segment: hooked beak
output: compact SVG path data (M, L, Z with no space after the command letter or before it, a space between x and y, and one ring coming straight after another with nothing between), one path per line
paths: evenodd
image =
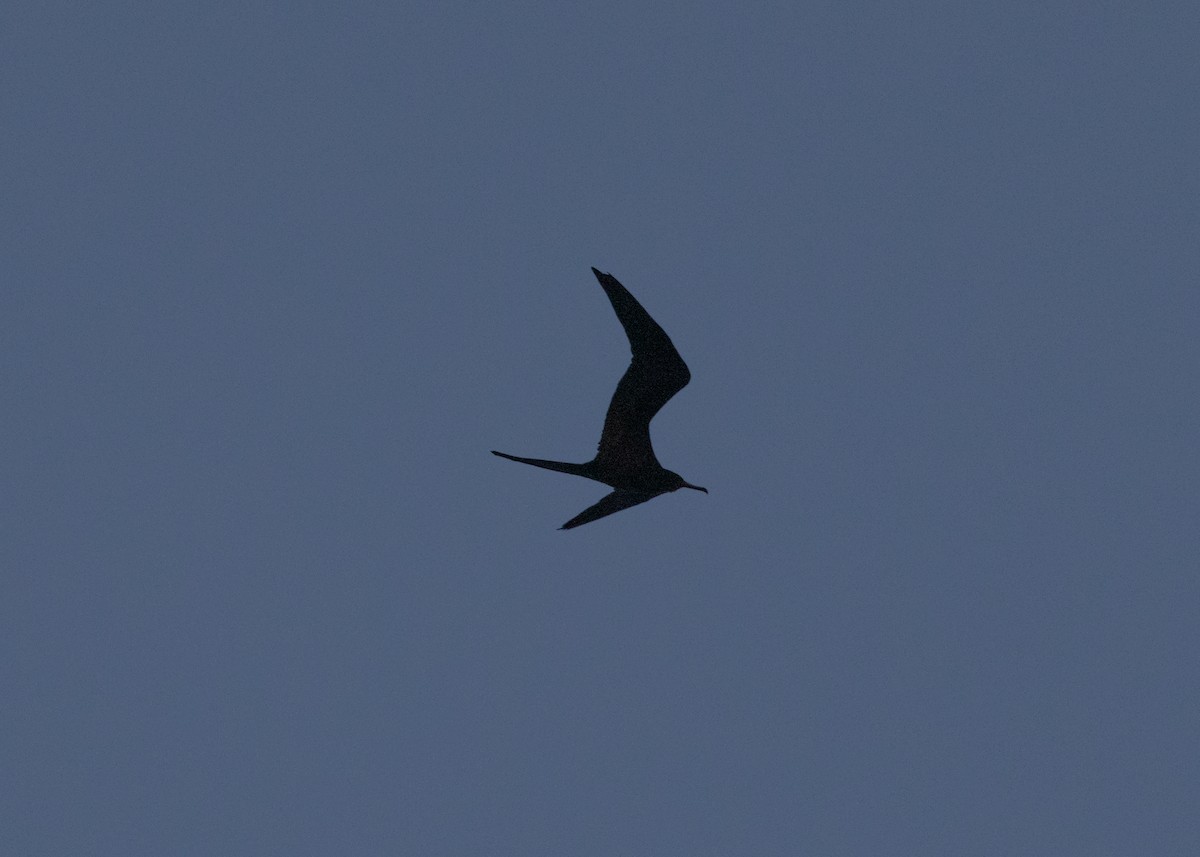
M684 487L703 492L707 494L708 493L707 489L702 487L690 484L685 481L681 487Z

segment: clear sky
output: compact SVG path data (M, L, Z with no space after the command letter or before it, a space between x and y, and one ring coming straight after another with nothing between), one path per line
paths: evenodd
M1200 8L1194 3L885 3L41 2L9 4L0 23L0 770L0 850L15 855L1188 855L1200 853L1200 344ZM629 349L590 265L618 276L670 334L694 375L652 426L661 462L712 493L678 492L567 533L555 528L603 495L603 485L497 460L488 450L581 462L590 456Z

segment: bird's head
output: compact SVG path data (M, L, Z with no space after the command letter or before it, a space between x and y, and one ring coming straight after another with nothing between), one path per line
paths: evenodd
M687 488L703 492L707 494L708 492L706 488L694 485L689 483L676 473L668 471L672 484L670 491L674 491L683 488Z

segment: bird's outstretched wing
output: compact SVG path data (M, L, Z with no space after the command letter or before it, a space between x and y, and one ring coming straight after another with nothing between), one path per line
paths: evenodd
M629 339L632 355L632 362L620 381L610 403L598 447L597 460L631 471L660 467L651 447L649 423L662 406L690 381L690 371L667 335L631 294L615 277L591 268L604 289Z
M654 498L659 493L621 490L616 490L582 512L560 527L563 530L574 528Z

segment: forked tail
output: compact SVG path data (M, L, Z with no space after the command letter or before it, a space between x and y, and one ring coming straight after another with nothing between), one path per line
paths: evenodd
M592 478L590 470L590 464L582 464L521 457L515 456L492 450L493 454L506 459L543 468L588 478Z

